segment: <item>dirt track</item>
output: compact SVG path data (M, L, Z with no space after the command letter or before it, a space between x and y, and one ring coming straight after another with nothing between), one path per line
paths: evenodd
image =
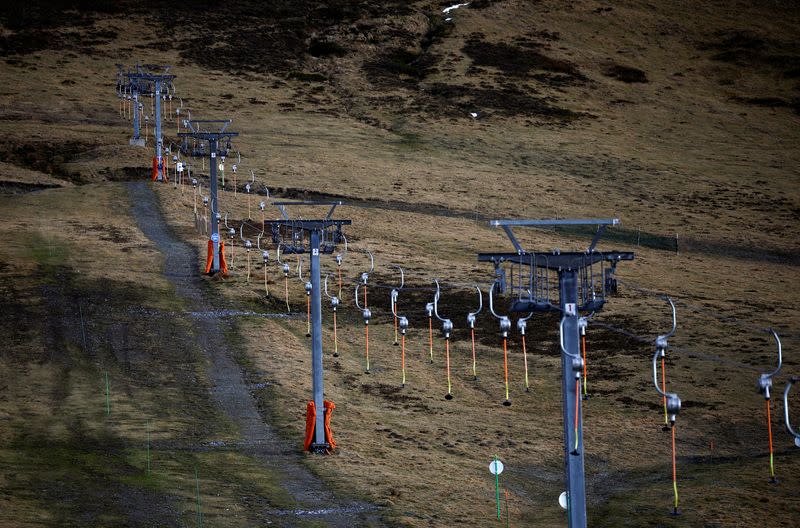
M263 518L279 526L296 526L298 518L312 518L316 521L322 521L333 527L380 526L379 515L374 507L366 503L337 497L302 465L295 450L289 447L261 417L239 367L234 360L225 339L225 319L194 318L194 338L212 366L209 375L212 385L212 400L239 427L239 439L236 446L241 452L257 458L269 467L282 473L282 485L296 502L294 510L263 510ZM208 311L220 308L208 297L198 276L197 261L193 248L176 238L165 224L155 196L146 183L137 182L129 185L132 213L140 229L159 249L164 256L164 274L174 286L178 297L185 301L189 310L196 312Z

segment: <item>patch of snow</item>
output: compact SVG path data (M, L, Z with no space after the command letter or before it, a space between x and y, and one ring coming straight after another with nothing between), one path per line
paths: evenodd
M443 14L447 14L456 9L467 6L471 3L469 2L465 2L467 3L455 4L446 8L442 11Z

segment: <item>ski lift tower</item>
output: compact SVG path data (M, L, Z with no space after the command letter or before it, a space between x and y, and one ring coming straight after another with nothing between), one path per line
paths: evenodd
M264 231L270 226L273 243L280 247L284 254L299 254L310 253L312 366L312 389L315 408L315 431L310 451L317 453L327 453L331 446L326 440L324 426L323 371L320 254L332 254L338 244L345 240L342 231L342 226L352 224L351 220L333 219L332 216L337 206L343 203L338 201L308 201L304 202L273 202L280 212L282 219L264 222ZM286 206L299 207L329 207L327 213L321 220L291 219L286 210Z
M619 219L510 220L491 220L490 226L503 228L516 252L502 253L478 253L478 262L493 262L501 289L505 289L505 275L500 267L505 263L518 266L518 271L513 278L511 286L512 301L510 311L523 313L557 311L562 313L562 389L565 447L564 452L569 528L583 528L587 526L585 492L583 437L580 397L571 387L571 381L580 379L583 365L580 352L579 323L580 312L589 313L600 310L605 302L606 294L614 283L613 272L617 263L634 259L633 252L599 252L596 245L607 227L617 225ZM588 226L597 226L597 232L588 248L582 252L561 252L557 250L545 253L529 252L522 247L511 229L516 227ZM554 291L557 284L558 300Z
M136 80L128 79L127 75L131 71L125 72L122 64L117 64L118 69L117 80L117 89L122 97L129 100L132 108L133 131L133 135L129 142L130 145L141 146L145 146L145 141L140 135L140 111L139 94L146 89L144 85Z
M218 214L219 210L219 204L217 196L217 158L218 154L223 159L231 148L230 139L239 133L225 130L232 120L186 120L185 125L191 131L177 133L178 137L184 138L181 147L181 152L185 155L196 157L203 157L207 155L210 157L210 176L211 228L211 240L213 244L213 260L209 274L213 275L221 271L220 260L220 243ZM196 148L194 142L190 149L188 138L200 141L200 148ZM209 143L209 149L205 149L205 141ZM224 145L220 148L220 142L225 141Z
M139 124L138 95L143 94L148 94L154 97L155 109L154 113L155 123L154 136L156 140L155 145L155 151L157 162L157 181L163 181L165 174L162 157L163 139L161 131L161 102L163 92L170 93L175 90L172 83L176 75L168 74L171 66L141 65L136 64L134 71L129 71L121 74L126 80L133 97L134 115L134 136L131 140L131 144L143 146L143 142L139 136Z

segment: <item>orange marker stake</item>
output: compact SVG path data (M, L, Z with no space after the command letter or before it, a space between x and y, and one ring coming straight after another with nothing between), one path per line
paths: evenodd
M507 351L507 337L504 335L503 342L504 371L505 389L505 400L502 404L506 406L510 406L511 404L509 397L509 385Z
M433 349L432 328L432 317L429 311L429 347L430 363L433 363Z
M509 528L510 524L509 511L509 494L507 489L504 490L505 494L506 518L506 528Z
M249 284L250 282L251 269L250 254L250 248L248 245L246 257L247 261L246 274L246 283ZM250 241L248 239L247 244L250 244Z
M403 333L401 337L401 358L402 380L402 386L404 387L406 383L405 355L405 333Z
M677 484L676 459L676 428L674 424L671 428L672 444L672 472L673 482L674 500L674 504L673 515L679 515L678 504L679 506L679 500Z
M405 387L406 381L405 352L405 337L407 329L409 325L408 319L404 316L398 315L397 310L398 305L397 301L399 293L397 289L392 289L391 296L392 311L395 322L395 346L397 343L397 333L399 328L401 335L401 370L402 374L401 387ZM404 284L403 271L399 266L397 266L401 273L401 289Z
M467 323L469 324L471 337L472 358L473 362L472 364L473 380L478 380L477 371L476 351L475 342L475 332L474 330L477 316L481 311L483 307L483 296L480 289L476 284L475 288L478 294L479 300L479 306L477 310L473 312L468 312L467 317Z
M662 393L666 394L665 369L665 351L662 351L661 359L662 381ZM665 429L670 426L669 422L667 408L667 399L665 394L662 398L663 402L665 422Z
M365 329L365 352L366 366L365 373L370 374L369 351L369 322L371 318L371 311L367 308L363 308L358 305L358 290L363 284L359 283L355 289L354 296L356 307L360 309L362 313L362 317L364 321Z
M453 398L451 390L452 388L451 380L450 365L449 346L450 340L449 335L446 340L446 365L447 379L448 391L445 397L447 400L451 400Z
M475 337L474 326L471 330L472 349L473 369L473 379L477 381L476 360L475 341Z
M583 360L583 398L586 399L588 398L587 387L587 372L586 349L586 339L585 330L581 329L581 345Z
M771 327L768 331L771 332L776 342L778 351L778 363L777 367L773 372L760 374L759 383L759 391L765 396L769 444L770 482L774 484L778 482L775 476L774 465L773 440L771 422L771 412L770 391L773 381L773 377L780 372L782 365L782 348L780 339L778 335ZM788 402L786 402L791 385L796 381L792 377L784 395L786 405L788 406ZM789 421L788 409L786 409L786 425L790 433L793 433Z
M578 431L579 427L580 405L580 384L580 378L576 378L575 391L575 399L576 397L575 405L574 428L575 443L574 447L573 454L578 455L579 440Z
M392 305L392 309L394 316L394 341L393 345L396 346L398 345L398 318L396 314L396 309L397 305L393 300Z
M529 393L529 385L528 364L527 359L526 342L526 338L524 333L521 337L522 341L523 355L525 374L525 391Z
M306 337L310 337L311 336L310 315L310 294L307 294L307 332Z
M771 411L770 400L768 397L766 400L766 406L768 429L769 441L770 463L770 481L773 483L777 483L777 479L775 477L773 457L773 440L771 426Z
M333 315L333 326L334 348L334 352L333 357L339 357L338 349L337 326L337 313L334 308Z
M366 373L370 373L369 352L369 328L368 323L365 326L365 347L366 369Z
M285 300L287 309L287 313L290 312L289 298L288 285L288 275L285 275Z

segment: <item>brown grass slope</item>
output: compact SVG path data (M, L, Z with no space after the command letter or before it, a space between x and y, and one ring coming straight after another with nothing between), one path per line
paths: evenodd
M682 518L666 516L671 501L668 440L659 425L659 403L648 379L649 346L597 327L590 335L586 443L591 526L794 526L800 523L798 450L775 422L778 486L769 486L763 399L752 391L758 374L774 362L774 348L760 329L772 324L784 335L785 375L798 373L798 142L798 11L795 2L531 2L482 0L443 16L444 2L257 2L177 4L32 2L19 12L2 8L0 115L0 182L9 195L56 183L64 188L2 199L12 218L1 227L15 241L2 251L4 298L43 303L38 284L53 280L47 271L56 238L71 248L61 264L92 279L155 284L154 299L163 296L150 263L154 253L133 253L85 230L114 210L115 224L142 244L114 185L97 182L142 176L151 152L126 146L131 124L118 118L113 89L115 63L173 63L182 100L194 117L233 117L244 171L255 169L260 183L289 196L335 196L350 200L352 249L369 248L377 254L376 283L396 281L389 264L404 262L410 282L425 287L434 276L454 282L489 281L491 269L475 264L476 251L511 247L502 235L474 218L620 216L625 227L661 237L680 236L680 253L614 244L637 252L637 261L620 267L621 294L609 302L600 320L651 338L666 325L666 312L654 293L667 291L679 301L679 329L668 367L670 383L686 403L678 428ZM340 317L341 358L326 355L328 396L337 403L333 426L342 449L334 456L306 461L335 488L358 493L387 508L387 521L406 526L485 526L493 522L493 484L485 466L494 454L506 461L512 526L563 526L556 499L563 487L556 320L537 316L529 333L532 393L523 392L519 342L511 340L512 408L502 408L502 358L495 323L483 317L479 329L479 382L472 381L464 315L476 300L466 289L448 290L442 301L458 327L453 347L456 399L446 403L441 340L436 336L434 363L429 364L423 308L430 291L400 298L413 321L409 337L409 385L400 389L398 348L392 346L387 290L374 287L373 373L363 375L363 330L346 291ZM4 447L0 498L7 525L76 523L82 503L73 510L38 501L31 491L54 473L13 450L58 440L64 456L48 462L68 477L76 496L100 493L85 478L97 474L95 456L113 456L106 481L151 490L132 475L143 453L119 454L126 442L139 441L146 405L132 406L119 424L86 434L84 406L109 358L81 358L82 374L70 385L52 379L61 367L53 358L27 354L45 347L33 338L13 341L18 354L4 354L0 379L20 378L2 390L0 425ZM256 391L265 417L282 427L289 441L297 441L310 384L304 322L255 319L240 320L235 331L244 344L243 369L266 388ZM175 455L174 465L200 463L225 492L214 501L214 519L227 525L248 525L248 495L281 500L264 468L238 457L236 475L218 471L227 463L211 454L206 461ZM270 267L272 298L242 277L243 250L237 248L234 277L210 286L231 306L281 311L279 269ZM170 226L202 250L205 239L194 230L190 190L157 187ZM191 520L192 472L175 468L153 491L165 509ZM192 420L168 428L169 418L206 401L180 384L164 393L163 434L188 439ZM586 239L534 230L521 236L531 248L584 248ZM71 393L73 425L51 418L48 400L34 399L25 387L44 389L56 404ZM221 204L235 219L246 218L245 196L225 191ZM348 282L364 270L365 257L352 250L344 262ZM302 285L291 281L292 306L303 311ZM140 522L120 507L108 523ZM85 448L78 440L88 435L103 440ZM211 409L195 418L219 424ZM326 310L325 345L330 347L330 315ZM23 247L34 234L38 253ZM204 364L190 362L202 381ZM69 463L74 449L86 463ZM120 369L134 387L142 381ZM236 435L222 424L219 435ZM174 124L165 133L174 142Z

